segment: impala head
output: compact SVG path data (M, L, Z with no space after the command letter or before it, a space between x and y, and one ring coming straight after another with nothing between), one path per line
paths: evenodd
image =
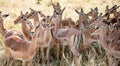
M65 6L62 10L60 5L61 4L57 3L57 5L56 5L52 3L54 10L54 15L62 15L62 14L65 9Z
M92 16L93 18L97 18L98 14L98 8L97 7L93 9L91 7L91 10L88 14L87 12L87 16Z
M16 24L18 24L24 22L28 19L27 16L28 12L25 13L25 16L21 10L21 15L13 22Z
M111 13L116 13L118 8L120 7L116 5L115 5L111 8L109 10L109 6L107 4L105 12L106 12L106 14L107 18Z
M37 15L39 15L37 14L41 12L42 11L37 11L31 8L29 8L30 10L30 15L29 13L27 17L29 18L33 18Z
M95 29L91 34L92 35L99 35L106 34L108 31L108 25L102 22L100 26Z
M79 13L79 11L75 9L75 12L79 15L83 15L84 12L82 8L81 8Z
M56 4L56 5L52 3L54 9L54 13L59 14L61 11L61 7L59 3Z
M94 22L90 24L90 28L91 28L95 29L102 25L104 16L103 17L101 12L97 20Z
M51 22L51 17L50 16L46 16L40 21L43 22L46 24L50 24Z
M79 11L75 9L75 12L79 15L79 19L83 18L84 14L84 12L82 8L81 8L79 13Z

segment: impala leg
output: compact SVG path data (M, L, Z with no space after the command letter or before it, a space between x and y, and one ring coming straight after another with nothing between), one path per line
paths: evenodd
M23 60L22 62L22 66L26 66L26 61Z
M5 53L6 57L6 62L7 62L6 66L9 66L10 54L9 50L6 46L5 49L6 55Z
M41 51L42 57L42 66L44 65L44 49L45 48L41 47Z
M50 61L49 63L49 57L50 45L47 49L46 55L47 65L49 66Z
M74 60L76 65L74 66L79 66L80 65L79 54L75 49L75 46L70 46L70 50L72 51L74 59L73 57L73 62Z
M106 53L108 60L108 66L113 66L113 59L111 53L110 54L111 51L107 52Z
M14 62L14 66L18 66L18 61L14 59L13 64Z
M64 52L65 46L62 46L62 54L63 58L66 58Z
M59 59L59 52L60 48L59 47L59 43L57 46L57 62Z
M108 58L109 62L109 66L113 66L113 59L109 56Z
M68 64L69 64L69 62L67 58L66 58L64 53L65 47L64 45L62 48L62 55L64 59L65 59Z
M28 66L32 66L32 61L31 59L28 63Z

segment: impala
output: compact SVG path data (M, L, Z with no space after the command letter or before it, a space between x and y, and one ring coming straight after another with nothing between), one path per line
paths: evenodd
M38 31L36 28L36 31L32 37L31 41L26 40L21 34L19 36L18 32L13 31L9 31L5 33L4 40L5 45L7 50L9 50L9 52L14 59L18 60L22 60L22 66L26 66L26 61L31 61L34 56L36 52L37 44L37 40L36 42L38 35Z
M27 17L28 12L26 12L25 16L22 12L21 10L21 15L13 22L16 24L20 24L21 22L22 26L22 31L25 37L29 40L33 39L32 38L30 32L32 30L31 27L32 27L31 25L29 29L29 26L28 28L26 23ZM29 24L32 23L27 21L28 25Z

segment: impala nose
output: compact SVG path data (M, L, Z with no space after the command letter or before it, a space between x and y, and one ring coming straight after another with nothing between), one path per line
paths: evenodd
M31 35L35 34L34 33L34 31L31 31Z

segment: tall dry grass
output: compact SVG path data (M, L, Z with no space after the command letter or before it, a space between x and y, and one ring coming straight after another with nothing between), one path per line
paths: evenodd
M7 29L12 27L12 29L19 30L21 31L21 25L14 25L13 21L20 15L20 13L21 9L24 13L27 11L29 12L30 11L29 8L33 8L33 9L41 11L47 15L52 15L53 13L52 3L56 3L59 2L62 8L66 7L66 8L63 14L63 18L71 17L75 22L78 18L78 16L74 10L74 9L78 9L83 8L85 12L86 13L90 11L90 8L93 8L98 7L99 8L99 12L103 12L104 13L106 5L109 5L110 7L114 5L115 4L120 5L120 0L40 0L39 3L40 4L37 4L37 0L0 0L0 11L2 11L2 13L8 13L11 15L6 19L4 21L4 25L6 29L7 27ZM82 52L79 58L80 62L80 66L107 66L107 58L105 54L103 49L97 44L94 44L92 45ZM0 66L2 62L3 63L4 58L5 54L3 41L2 42L2 38L0 35ZM59 64L57 63L55 59L54 58L51 62L51 66L67 66L71 64L67 63L64 59L59 60ZM68 54L66 49L66 55L69 60L71 60L71 57L69 53ZM37 63L33 64L36 66L37 66ZM73 61L69 61L70 63ZM120 8L118 9L119 11L120 9Z

